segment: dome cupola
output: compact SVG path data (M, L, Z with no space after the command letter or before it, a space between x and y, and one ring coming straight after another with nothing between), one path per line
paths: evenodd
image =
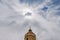
M36 40L36 35L33 33L31 27L25 35L25 38L23 39L28 40Z

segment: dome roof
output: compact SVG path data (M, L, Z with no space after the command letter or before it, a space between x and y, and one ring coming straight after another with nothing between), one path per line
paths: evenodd
M30 28L29 31L24 35L28 35L26 36L30 35L35 36L35 35Z

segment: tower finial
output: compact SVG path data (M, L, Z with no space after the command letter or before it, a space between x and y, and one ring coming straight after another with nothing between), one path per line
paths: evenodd
M30 28L31 30L31 25Z
M31 27L30 25L29 31L33 31L31 29Z

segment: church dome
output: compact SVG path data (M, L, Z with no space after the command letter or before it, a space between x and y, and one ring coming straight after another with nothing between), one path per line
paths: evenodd
M35 36L35 35L32 31L32 29L29 29L27 33L26 32L25 36L30 36L28 35Z
M36 40L36 35L33 33L31 27L25 35L24 40Z

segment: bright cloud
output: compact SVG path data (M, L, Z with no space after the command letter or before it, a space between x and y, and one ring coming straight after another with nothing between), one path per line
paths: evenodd
M24 40L24 35L28 30L30 25L31 27L32 25L32 29L35 34L36 34L37 38L37 40L60 40L59 36L60 38L60 0L53 0L55 1L51 0L0 0L0 40Z

